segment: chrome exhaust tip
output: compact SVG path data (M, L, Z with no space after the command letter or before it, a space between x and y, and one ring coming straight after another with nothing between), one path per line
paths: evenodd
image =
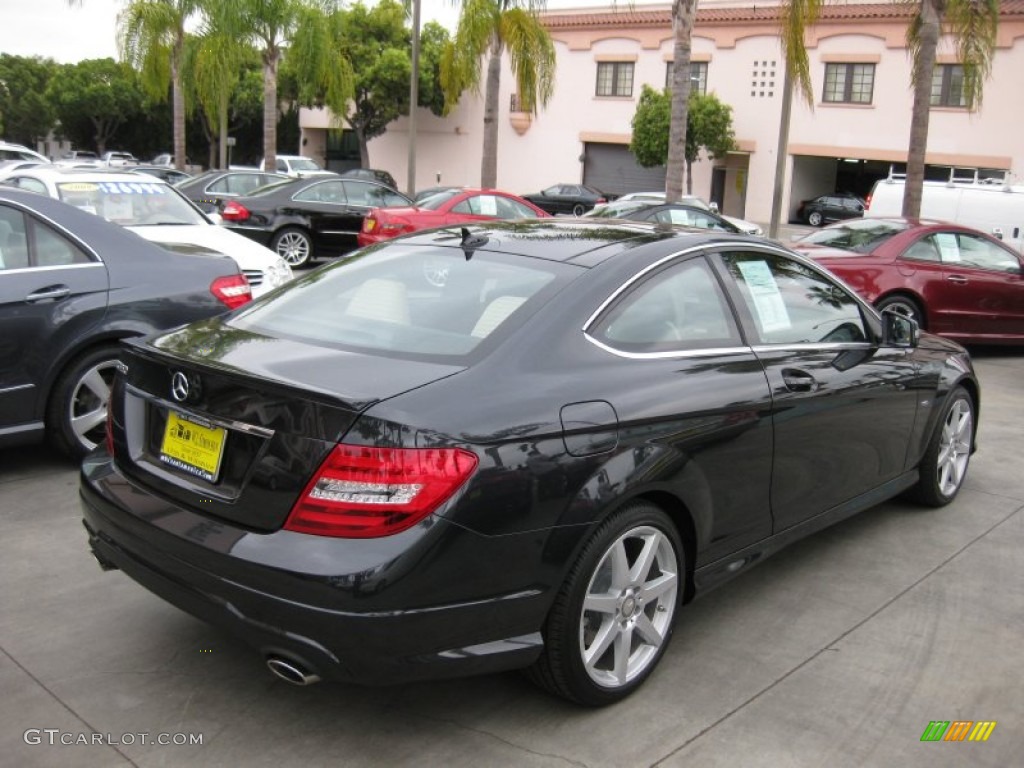
M280 657L271 656L266 658L266 664L272 673L284 681L297 686L308 686L320 681L320 677L306 670L296 663Z

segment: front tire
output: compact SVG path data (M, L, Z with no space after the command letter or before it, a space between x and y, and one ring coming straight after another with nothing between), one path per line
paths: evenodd
M974 435L974 404L968 392L962 387L957 387L949 398L920 464L918 485L910 492L917 501L929 506L940 507L950 503L959 492L967 472Z
M888 296L877 302L876 307L880 312L886 309L889 309L909 318L914 320L922 330L926 329L925 318L924 312L920 305L913 299L905 295L897 294Z
M812 211L808 216L807 220L809 225L819 227L823 225L824 221L823 217L821 213L817 211Z
M313 255L313 248L311 239L308 233L302 229L295 227L289 227L279 231L273 238L271 248L291 267L296 268L306 266L311 262Z
M105 439L106 414L110 391L119 364L120 352L116 346L103 346L87 352L71 361L61 374L56 383L49 402L46 422L51 443L59 450L75 460L79 460Z
M557 597L544 627L545 651L528 673L535 682L556 695L589 706L602 706L617 702L635 691L653 671L664 653L673 632L685 571L684 551L674 524L663 511L648 502L632 503L603 523L585 547Z

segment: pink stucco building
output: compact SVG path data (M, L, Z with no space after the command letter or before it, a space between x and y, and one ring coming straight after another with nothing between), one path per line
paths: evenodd
M513 192L532 192L557 182L587 182L613 193L664 187L664 169L639 169L628 150L631 121L643 83L663 88L674 51L669 7L633 6L621 1L616 7L543 14L558 54L556 90L551 102L532 117L515 111L515 82L506 63L502 78L498 174L499 186ZM838 190L867 194L874 180L901 170L906 158L911 109L910 62L905 41L910 9L904 3L851 3L828 5L807 38L815 99L813 109L795 97L786 161L783 212L792 216L802 199ZM693 86L713 93L732 107L738 150L723 158L698 163L694 169L693 193L718 202L725 213L765 223L770 217L782 99L783 70L777 7L764 3L701 0L693 40ZM981 106L971 111L962 105L959 65L950 39L943 39L935 75L928 155L930 177L1008 174L1019 183L1024 168L1024 0L1003 0L996 54ZM416 180L418 189L439 183L478 185L482 138L482 97L468 92L451 115L440 119L423 110L418 113ZM408 127L402 118L369 145L372 165L389 171L399 180L407 179ZM338 158L343 136L323 113L307 110L302 113L303 152L331 163Z

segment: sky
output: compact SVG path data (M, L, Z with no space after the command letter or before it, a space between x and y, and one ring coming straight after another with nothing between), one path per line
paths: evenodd
M85 59L109 57L116 58L115 25L117 12L123 6L124 0L82 0L70 6L67 0L0 0L0 16L3 20L0 30L0 53L24 56L41 56L51 58L61 63L72 63ZM457 17L457 7L449 0L421 0L422 21L436 20L453 30ZM548 0L548 10L585 7L612 7L612 0ZM618 0L619 7L627 6L630 0ZM634 5L648 4L643 0L634 0Z

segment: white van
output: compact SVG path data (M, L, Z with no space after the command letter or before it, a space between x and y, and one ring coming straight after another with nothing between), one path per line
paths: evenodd
M976 229L996 237L1020 253L1024 253L1024 186L1013 186L1003 183L926 181L923 187L921 217L951 222ZM868 199L865 217L901 216L905 179L881 179L876 183Z

